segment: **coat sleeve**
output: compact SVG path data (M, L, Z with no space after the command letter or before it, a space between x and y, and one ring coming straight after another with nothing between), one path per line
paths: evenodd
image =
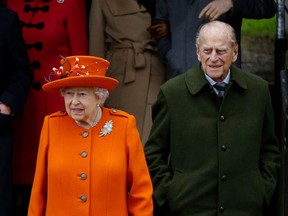
M71 55L87 55L88 53L88 34L87 27L88 27L86 15L86 5L85 0L78 0L76 1L70 1L71 3L68 10L67 26L69 38L69 41L71 49Z
M158 98L152 109L153 121L153 127L152 125L150 136L145 146L145 152L147 163L149 168L150 174L154 188L153 199L154 197L154 208L157 210L166 203L167 197L168 188L172 179L172 171L169 165L169 155L170 149L169 132L170 130L168 112L168 107L164 96L162 92L160 91Z
M153 188L148 169L146 162L143 148L138 131L136 127L136 121L134 116L130 116L128 119L127 134L127 138L128 166L128 190L129 194L128 201L128 207L129 215L134 216L153 216L153 205L152 196Z
M100 57L105 58L105 21L103 11L103 1L99 0L92 0L90 12L89 23L89 54L92 55Z
M275 189L277 180L278 172L280 165L280 154L279 147L274 131L274 122L273 111L270 94L267 87L267 98L266 109L263 126L263 130L262 145L260 151L260 156L259 165L261 174L264 181L265 188L265 192L264 194L266 203L269 203Z
M232 0L233 2L233 12L243 17L243 18L252 19L272 18L276 13L277 11L277 5L274 0Z
M166 0L158 0L156 1L155 12L155 20L160 20L169 21L169 17ZM165 56L167 52L171 49L171 37L170 35L160 39L157 43L158 48L158 52L162 59L165 59Z
M47 199L47 165L48 143L48 139L49 141L48 134L49 134L48 129L48 117L45 117L40 137L39 147L38 151L36 167L34 179L31 194L28 212L28 216L45 216L46 203Z
M5 58L5 64L9 65L9 70L4 66L3 73L10 73L9 77L5 75L4 80L6 76L7 77L5 90L0 95L0 101L9 106L12 111L15 115L19 115L22 111L28 95L33 78L33 72L30 67L29 60L24 40L22 36L22 32L21 23L16 13L12 12L6 22L5 27L6 28L1 30L5 32L5 41L7 42L6 46L7 48Z

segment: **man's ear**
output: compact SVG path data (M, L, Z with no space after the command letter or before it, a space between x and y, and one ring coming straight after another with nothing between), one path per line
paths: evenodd
M235 47L234 45L233 52L232 62L235 62L237 60L238 56L238 45L236 45Z
M197 46L196 51L197 57L199 62L201 62L201 58L199 48Z

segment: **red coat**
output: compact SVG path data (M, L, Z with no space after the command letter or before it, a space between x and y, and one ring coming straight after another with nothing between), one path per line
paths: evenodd
M33 86L26 104L23 117L17 123L16 127L14 159L14 184L32 184L39 138L44 116L51 113L64 108L63 99L58 95L48 95L40 89L45 82L45 78L48 78L52 68L59 66L60 55L65 56L74 55L87 54L88 50L87 27L85 5L85 0L56 0L46 1L36 0L32 1L12 0L8 0L8 7L18 13L20 19L23 23L23 36L28 49L31 65L34 70L35 76Z
M142 144L137 130L135 117L124 112L104 108L102 118L96 126L90 129L84 129L78 126L71 117L68 116L66 112L58 112L46 117L44 123L39 146L36 171L30 201L28 216L129 216L152 216L153 207L152 198L152 194L153 188L145 158ZM111 120L113 124L111 133L101 137L99 135L106 122Z

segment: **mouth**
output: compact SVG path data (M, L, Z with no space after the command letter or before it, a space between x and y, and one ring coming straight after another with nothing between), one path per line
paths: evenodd
M70 108L71 114L78 115L76 114L81 114L83 111L83 109L77 108L71 108L71 110Z
M221 65L209 65L209 68L216 69L221 68L223 66Z

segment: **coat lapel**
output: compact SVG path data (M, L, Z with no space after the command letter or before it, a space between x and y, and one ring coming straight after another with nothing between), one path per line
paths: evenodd
M190 93L193 95L197 94L203 87L209 85L209 84L204 75L204 73L200 65L201 64L198 64L186 72L185 77L185 82Z

